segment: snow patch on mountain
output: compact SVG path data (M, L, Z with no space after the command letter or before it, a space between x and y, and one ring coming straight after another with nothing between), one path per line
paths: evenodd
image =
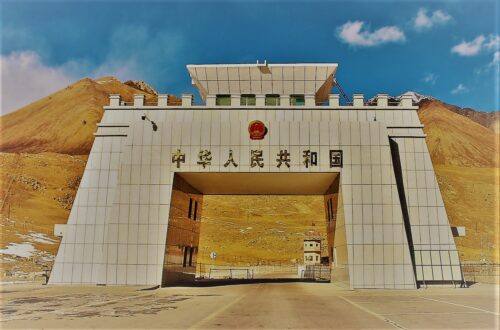
M32 256L35 251L35 249L31 243L10 243L7 247L6 249L2 249L0 250L0 254L4 254L18 256L18 257L27 258Z
M436 99L430 96L424 95L411 91L408 91L399 96L400 99L403 96L411 96L413 102L415 103L419 103L424 100L436 100Z
M124 83L124 84L140 90L153 95L158 95L158 93L155 89L145 82L143 81L129 80Z
M408 91L398 96L388 96L388 101L391 102L399 102L402 98L404 96L410 96L414 104L418 104L423 101L426 100L437 100L433 97L429 96L417 93L417 92L412 91ZM376 103L377 97L375 96L368 100L368 103Z

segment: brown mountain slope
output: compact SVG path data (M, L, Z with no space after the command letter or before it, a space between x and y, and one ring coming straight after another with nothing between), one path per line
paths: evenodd
M443 103L446 108L456 113L466 117L479 124L492 130L497 133L500 133L499 129L500 117L500 111L490 112L485 112L479 111L469 108L460 108L460 107ZM426 99L422 102L428 102Z
M96 80L85 78L53 94L41 99L5 116L0 117L0 152L26 152L30 153L53 152L76 155L81 154L88 154L93 142L93 134L96 129L96 123L100 121L103 113L103 106L109 104L109 94L121 94L123 99L131 101L134 94L145 92L124 84L113 77L106 77ZM156 97L147 93L146 99L150 101Z
M213 263L209 256L210 252L216 252L218 262L232 264L289 263L294 263L301 260L303 256L303 240L308 232L313 230L319 232L323 240L323 255L327 255L326 234L326 227L323 196L246 196L210 195L204 197L199 247L200 251L198 262L205 263Z
M500 183L500 173L499 168L484 168L458 167L446 165L438 165L434 168L451 226L465 226L467 236L454 238L460 252L462 261L478 261L483 259L496 262L500 261L499 237L500 233L498 202Z
M424 131L427 135L426 140L432 160L435 165L446 165L472 167L497 167L499 164L499 158L498 147L499 135L495 133L491 130L473 121L446 108L444 104L438 101L430 101L422 104L418 114L421 121L424 125Z
M11 246L19 245L32 250L29 258L11 254L0 254L1 267L0 280L7 276L7 280L18 279L33 279L33 273L42 272L45 265L51 267L59 246L60 238L53 236L54 224L67 222L71 207L87 160L87 156L75 156L51 153L27 154L0 153L0 249L5 249Z

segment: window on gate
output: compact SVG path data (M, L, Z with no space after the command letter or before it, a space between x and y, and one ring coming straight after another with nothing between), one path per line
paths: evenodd
M186 267L187 261L187 259L188 247L184 247L183 265L183 267Z
M192 212L193 200L191 197L189 200L188 218L191 218Z
M240 105L243 106L255 106L256 104L256 98L254 94L242 94L240 98Z
M268 106L279 106L280 104L280 95L272 94L267 94L265 97L265 105Z
M192 266L192 259L194 250L195 249L191 247L190 249L189 256L189 266Z
M219 106L230 106L231 104L231 99L230 95L217 95L216 98L216 105Z
M194 201L194 211L193 218L195 222L197 219L198 203L198 201Z
M331 217L330 216L330 221L334 220L334 216L333 203L333 199L330 199L330 206L329 204L330 209L330 213Z
M290 105L295 106L304 106L305 104L305 99L304 95L291 95L290 100Z

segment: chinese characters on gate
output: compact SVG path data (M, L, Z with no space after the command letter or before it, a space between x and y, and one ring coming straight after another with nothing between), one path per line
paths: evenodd
M302 156L302 164L307 168L315 166L318 166L318 153L310 150L304 150ZM250 150L250 165L252 168L257 167L263 168L264 166L263 150ZM342 167L343 162L342 155L342 150L329 150L329 160L330 168L337 167ZM290 154L287 149L278 151L275 165L279 168L283 165L290 169L290 163L291 161ZM205 169L207 165L211 165L212 157L211 151L207 150L199 150L197 164L202 166ZM172 153L172 163L176 165L177 169L181 167L181 163L185 163L186 159L185 154L179 148L173 155ZM237 167L238 166L233 157L233 151L229 149L229 154L227 160L224 164L224 167L232 166Z

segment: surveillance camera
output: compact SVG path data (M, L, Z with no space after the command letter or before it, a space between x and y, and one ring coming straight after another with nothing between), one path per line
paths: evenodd
M146 115L142 115L141 118L143 120L147 119L146 118Z
M152 120L152 125L153 131L157 131L158 127L156 123L153 121Z

